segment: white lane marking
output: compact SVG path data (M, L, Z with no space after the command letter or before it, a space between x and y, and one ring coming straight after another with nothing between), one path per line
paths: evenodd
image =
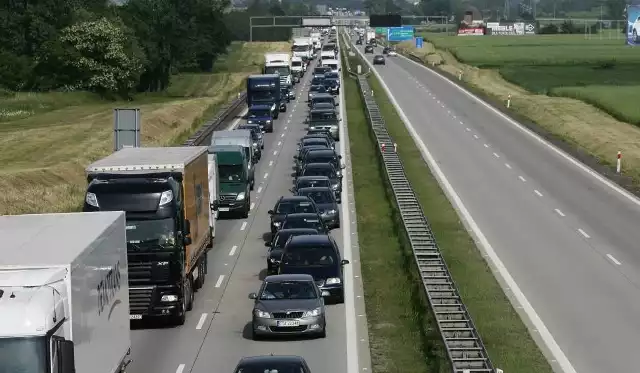
M220 275L215 284L215 288L219 288L221 285L225 277L225 275Z
M482 145L486 148L489 148L489 145L485 143L485 144Z
M485 101L458 85L441 74L404 56L400 56L405 60L410 62L438 77L466 95L509 123L540 143L544 145L552 151L597 180L620 194L636 205L640 207L640 198L637 197L579 161L572 156L558 148L540 136L490 105ZM559 360L559 364L565 372L575 372L575 370L566 357L561 351L555 351L560 354L556 356Z
M493 157L500 158L499 154L498 154L494 152L493 154L495 156Z
M265 173L263 178L266 179L267 178L269 174L267 173Z
M560 210L556 208L557 209L554 209L555 212L562 217L565 217L565 214Z
M203 313L200 318L197 324L196 329L197 330L201 330L203 326L208 314L207 313Z
M273 155L277 155L277 151L276 149L273 153Z
M479 138L477 134L476 136L474 133L473 137L476 139L478 139Z
M606 254L606 255L613 263L617 265L621 265L621 262L619 261L614 257L610 254Z
M539 197L543 197L543 194L537 190L534 190L534 193L538 195Z
M245 222L243 222L240 228L241 231L244 231L246 228L247 224L246 220Z
M345 297L344 306L345 312L347 373L360 373L358 346L356 309L355 306L355 290L353 278L354 278L353 262L344 268L345 276L349 280L345 282ZM344 193L342 207L342 217L346 223L341 227L343 238L343 247L345 258L353 260L353 250L351 240L351 228L349 210L349 205L350 193ZM340 114L342 118L346 118L344 96L341 91L340 98ZM340 141L340 152L344 159L346 159L346 140ZM347 130L344 121L339 121L339 131L344 134ZM349 190L346 176L342 181L342 187L344 191ZM341 81L344 81L344 75L342 70L340 74ZM367 61L371 70L371 64Z
M176 370L176 373L183 373L183 372L185 368L185 364L179 364Z
M526 179L522 176L518 176L518 177L522 182L526 182Z
M282 143L280 140L277 145L280 146L282 145Z
M270 161L269 163L269 167L273 166L273 161Z
M505 167L509 168L507 169L512 169L511 165L510 165L507 163L505 163Z
M234 245L231 249L229 253L229 256L231 256L235 255L236 251L238 247L237 245Z
M588 239L589 238L591 238L583 229L579 228L578 227L578 232L583 236Z
M261 193L262 189L262 186L260 186L259 188L258 186L257 193Z
M251 202L250 206L250 210L253 210L255 206L255 203L253 202Z
M284 130L287 130L289 128L286 126L285 125Z
M285 135L285 133L283 133L282 132L281 137L284 137Z
M464 224L471 233L480 248L486 253L488 258L493 264L492 268L502 279L524 311L535 329L553 356L564 373L578 373L572 365L542 320L515 281L479 227L446 177L433 156L429 151L406 115L377 70L372 68L370 61L366 60L365 62L375 74L393 105L422 152L424 157L435 174L435 176L461 217ZM516 125L521 126L483 101L453 83L441 75L414 61L405 57L400 56L406 60L438 76L480 102L504 118L509 120ZM364 58L363 53L356 49L359 54ZM640 205L640 199L637 203Z
M467 127L467 128L464 129L468 132L472 131L471 130L471 129Z

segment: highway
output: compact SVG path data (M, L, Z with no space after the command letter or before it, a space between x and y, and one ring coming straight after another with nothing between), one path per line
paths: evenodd
M193 373L232 372L239 359L244 356L275 354L299 355L305 358L312 371L346 372L357 373L361 368L370 369L360 267L350 162L344 112L344 98L341 97L342 137L339 145L343 160L347 166L343 183L343 200L341 211L342 228L331 232L341 248L343 257L351 262L345 268L345 304L327 306L327 339L282 340L252 341L250 330L253 301L248 298L248 294L258 290L266 271L267 248L263 244L269 237L269 216L267 212L281 195L290 195L289 190L292 186L293 160L298 141L307 132L303 122L307 113L307 92L311 75L309 71L296 87L296 98L274 123L274 132L265 134L265 146L262 157L255 170L256 183L251 195L251 212L248 219L218 219L214 248L209 252L208 271L205 286L197 292L194 308L188 315L186 323L182 327L140 329L132 331L132 365L126 370L130 373ZM227 128L234 128L244 119L238 118Z
M640 219L640 202L591 170L437 74L402 56L386 58L386 65L377 65L375 69L401 109L408 122L431 157L431 166L439 169L450 185L449 194L455 193L465 210L463 216L492 261L504 263L497 268L504 278L513 280L509 296L520 300L520 314L527 314L534 337L548 345L544 350L557 371L591 373L636 371L637 353L640 349L640 290L640 230L637 226ZM367 60L372 61L373 54L367 54Z

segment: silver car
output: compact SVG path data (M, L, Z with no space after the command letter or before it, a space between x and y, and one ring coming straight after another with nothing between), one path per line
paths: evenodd
M265 278L259 292L249 294L249 298L255 300L252 315L252 338L258 341L261 337L283 335L311 335L326 338L325 308L323 296L329 296L328 292L321 291L317 286L312 276L305 274L287 274L285 275L273 275Z

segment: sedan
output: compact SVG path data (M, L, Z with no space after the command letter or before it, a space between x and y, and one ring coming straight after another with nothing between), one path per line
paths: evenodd
M300 356L276 355L270 355L256 356L242 357L234 371L236 373L253 373L274 372L285 373L289 372L302 373L312 373L304 358Z
M373 59L373 64L376 65L385 65L386 63L385 59L383 55L376 55Z
M305 274L270 275L265 278L259 292L249 294L249 298L254 300L252 323L253 339L257 340L264 336L285 335L316 335L321 338L326 338L325 306L323 296L328 296L329 292L323 292L319 289L311 275Z
M308 234L318 234L318 231L314 229L302 228L298 228L296 229L288 229L280 230L273 236L272 240L265 243L265 246L269 247L269 252L267 260L267 270L268 274L276 274L282 255L284 246L288 239L293 236Z
M364 48L364 52L365 54L369 53L373 54L374 52L374 47L372 45L368 45Z

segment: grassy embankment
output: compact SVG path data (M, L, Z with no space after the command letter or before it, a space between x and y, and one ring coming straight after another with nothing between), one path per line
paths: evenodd
M173 77L171 85L165 92L139 95L131 102L104 101L92 94L84 92L19 93L0 97L0 191L0 214L13 214L76 211L81 205L85 186L84 167L93 161L110 153L113 146L113 107L139 107L141 111L142 127L141 141L144 146L166 146L180 143L223 105L243 89L246 76L259 71L265 52L288 50L289 43L232 43L228 54L216 62L213 73L201 74L181 74Z
M617 150L623 151L625 166L622 172L633 179L636 185L640 182L640 107L635 101L636 93L640 91L640 74L635 70L640 60L640 49L631 48L624 45L624 40L587 38L583 35L541 35L529 37L510 36L490 37L462 37L431 34L424 34L425 39L424 48L416 49L410 41L399 44L397 49L418 55L424 62L452 75L457 75L459 71L463 71L464 84L490 97L505 102L508 95L512 95L512 109L515 114L531 121L554 138L561 140L575 149L591 154L602 164L611 167L615 165Z
M346 88L348 123L350 134L360 244L374 371L378 372L413 371L437 372L445 370L446 361L433 319L430 315L409 245L394 207L391 191L380 186L386 184L384 169L370 159L378 159L375 140L362 114L357 114L362 110L356 83L347 82ZM551 373L551 368L491 272L484 259L460 221L455 211L430 172L413 140L375 77L371 76L369 80L390 134L396 143L408 177L428 218L446 262L495 365L507 372L532 373Z

